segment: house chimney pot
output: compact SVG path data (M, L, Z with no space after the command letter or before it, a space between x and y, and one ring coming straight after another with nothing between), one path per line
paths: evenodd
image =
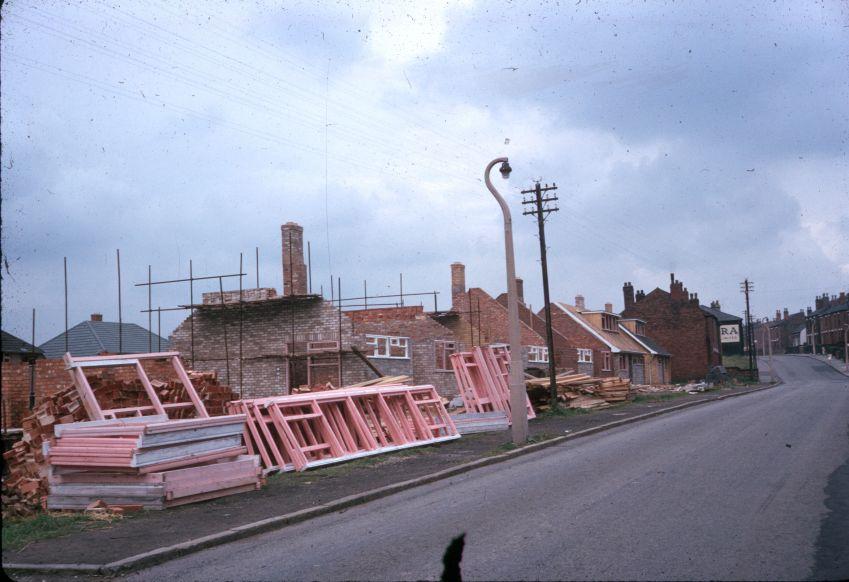
M627 311L633 307L635 303L634 287L631 282L626 282L623 286L624 309Z
M585 300L584 296L579 294L580 295L576 295L575 300L575 307L579 310L584 310L585 308Z
M96 322L102 322L103 318L102 314L98 313L92 313L90 319L91 321Z

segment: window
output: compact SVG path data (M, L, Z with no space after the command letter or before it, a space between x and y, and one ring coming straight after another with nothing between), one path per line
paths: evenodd
M528 351L528 363L548 363L549 359L548 348L543 346L529 346Z
M591 349L587 349L577 348L578 359L578 363L593 363L593 354Z
M608 331L618 331L616 328L616 320L615 316L608 314L602 314L602 326L603 330Z
M603 352L603 371L612 371L612 356L611 352Z
M452 366L450 356L456 352L456 342L452 341L439 340L435 340L435 366L436 370L444 371L448 371L452 370Z
M372 350L368 357L379 358L409 359L409 338L403 337L372 335L366 335L366 345Z
M623 354L619 354L619 370L622 371L627 371L628 369L627 357Z
M645 328L645 323L637 321L635 326L636 332L637 335L644 336L646 335Z

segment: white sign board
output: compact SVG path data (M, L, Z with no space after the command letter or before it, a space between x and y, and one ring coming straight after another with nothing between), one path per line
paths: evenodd
M720 325L720 339L721 343L738 343L740 340L740 326L736 324Z

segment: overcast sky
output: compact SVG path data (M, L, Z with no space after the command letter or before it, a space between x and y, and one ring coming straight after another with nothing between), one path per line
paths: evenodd
M760 316L812 306L815 294L849 288L849 11L846 2L543 2L322 2L35 1L5 0L2 11L2 159L3 329L29 340L31 309L37 309L37 344L63 331L63 256L68 256L70 325L101 311L106 320L117 321L116 248L122 256L124 319L146 325L147 291L132 284L145 280L149 264L155 280L185 277L192 258L195 275L238 273L240 251L245 255L245 286L255 286L255 246L260 248L260 285L281 288L280 223L299 221L311 243L314 290L339 275L345 297L361 293L364 278L370 293L397 292L401 272L405 291L440 291L440 309L450 305L449 263L465 262L468 283L497 294L505 290L500 210L481 180L487 161L507 154L515 171L509 181L495 180L513 208L518 275L525 279L526 301L542 306L538 240L534 220L521 214L521 191L539 180L558 183L559 209L547 222L552 296L570 303L581 292L593 308L610 301L621 310L623 281L642 289L667 288L671 271L706 303L718 298L727 312L743 312L739 281L754 280L753 313ZM154 289L153 307L188 303L188 286ZM169 312L162 317L163 334L170 333L183 315ZM217 283L196 286L196 293L217 289Z

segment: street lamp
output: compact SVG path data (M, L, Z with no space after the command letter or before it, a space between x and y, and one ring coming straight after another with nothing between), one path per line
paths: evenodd
M524 445L528 436L528 425L526 409L526 392L523 373L520 326L513 242L511 213L506 202L493 185L490 179L490 173L495 164L501 164L499 171L504 179L508 179L512 169L506 157L493 159L486 168L485 173L486 186L499 204L503 214L504 227L509 326L508 332L511 358L510 374L509 381L513 444Z

